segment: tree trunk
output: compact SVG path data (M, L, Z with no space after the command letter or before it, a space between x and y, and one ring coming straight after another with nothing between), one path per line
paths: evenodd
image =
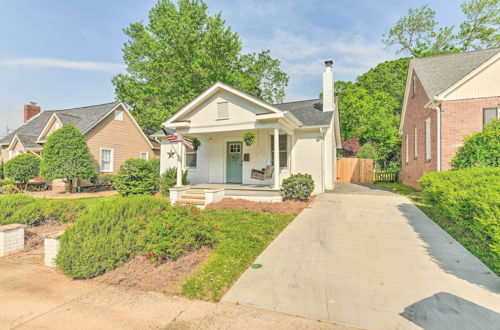
M66 194L68 194L72 193L73 184L73 180L71 179L67 179L66 190Z

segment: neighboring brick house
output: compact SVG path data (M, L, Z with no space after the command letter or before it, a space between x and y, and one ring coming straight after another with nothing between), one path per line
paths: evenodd
M414 59L410 61L400 125L400 132L402 136L402 178L403 184L419 188L418 179L426 172L449 170L451 161L467 136L480 131L491 119L499 117L500 94L500 48Z
M122 102L117 101L112 103L60 110L41 111L40 107L33 103L24 105L24 124L6 137L0 140L1 154L1 160L5 162L20 153L32 153L40 156L44 145L47 140L48 136L55 130L67 124L72 124L83 133L86 139L95 164L96 172L114 174L125 160L131 158L142 158L146 159L159 157L160 145L157 141L147 136L140 128L126 107Z

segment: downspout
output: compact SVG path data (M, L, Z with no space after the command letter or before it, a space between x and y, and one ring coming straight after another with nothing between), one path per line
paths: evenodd
M319 128L321 137L321 192L324 192L325 182L325 175L324 171L325 167L324 161L325 163L325 145L324 141L325 137L325 131L323 128Z
M435 102L434 105L436 112L437 136L436 134L437 140L437 172L440 172L442 167L441 164L441 111L439 103Z

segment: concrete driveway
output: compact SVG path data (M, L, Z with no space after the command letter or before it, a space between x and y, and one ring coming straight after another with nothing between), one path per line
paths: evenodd
M428 329L497 329L500 324L500 279L410 202L407 198L368 187L355 187L346 185L344 192L322 194L317 197L311 208L304 210L272 243L254 262L263 265L258 269L249 268L226 294L222 300L323 320L327 320L375 329L410 329L422 327Z

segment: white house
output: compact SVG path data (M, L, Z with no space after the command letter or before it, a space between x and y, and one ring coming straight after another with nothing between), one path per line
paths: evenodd
M161 171L171 168L187 169L191 187L181 187L180 170L173 199L197 200L195 188L210 189L214 191L226 190L224 195L255 200L281 201L280 187L282 180L295 173L307 173L312 175L315 185L314 194L333 189L336 174L336 148L340 148L339 118L334 99L332 61L325 61L326 67L323 76L323 100L317 99L277 104L270 104L225 84L218 82L198 96L165 122L164 126L187 138L198 138L202 145L196 150L188 150L180 143L172 143L167 140L164 132L160 131L152 135L161 141ZM261 170L266 168L268 180L252 179L251 173L253 169ZM256 137L255 142L248 147L243 140L243 134L249 131L254 132ZM279 164L279 170L273 170Z

